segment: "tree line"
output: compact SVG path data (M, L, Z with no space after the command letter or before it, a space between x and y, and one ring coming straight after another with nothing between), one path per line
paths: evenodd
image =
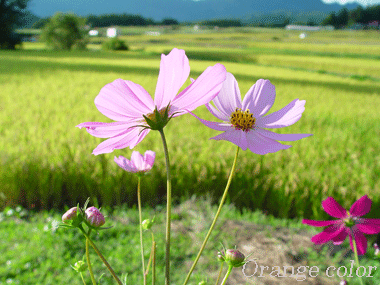
M119 26L138 26L159 25L177 25L180 23L176 20L171 18L166 18L161 21L155 21L149 18L145 18L140 15L126 14L105 14L103 15L90 15L84 18L86 20L86 24L91 27L95 27L102 28L100 27ZM33 26L33 28L40 29L42 28L50 21L51 17L47 18L43 18L36 22Z
M380 22L380 5L372 5L374 6L369 6L365 8L359 6L355 9L351 10L346 9L342 9L337 13L333 12L329 14L329 16L321 23L324 25L331 25L335 28L343 28L354 24L358 24L367 25L372 22L376 21Z

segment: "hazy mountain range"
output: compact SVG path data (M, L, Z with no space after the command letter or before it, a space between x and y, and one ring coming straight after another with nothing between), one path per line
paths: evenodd
M356 8L359 4L347 4L343 6L338 4L328 4L324 3L320 0L196 0L114 0L67 0L63 1L47 0L31 0L30 9L32 13L40 17L46 17L51 16L56 12L73 12L81 16L87 16L91 14L98 15L109 13L122 14L138 14L146 18L151 18L157 22L165 18L174 18L181 22L221 18L249 19L254 15L276 14L281 13L303 14L319 12L322 13L328 13L332 11L338 11L343 7L350 9Z

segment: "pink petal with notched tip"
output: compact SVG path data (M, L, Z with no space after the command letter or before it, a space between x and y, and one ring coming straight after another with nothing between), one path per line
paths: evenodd
M204 120L195 115L194 113L190 112L188 113L190 114L196 118L202 123L206 126L212 129L219 131L226 131L233 130L234 132L233 126L232 128L231 123L223 123L215 122Z
M143 170L144 164L144 160L142 155L137 151L133 151L131 157L131 161L134 165L137 170L139 171Z
M340 227L335 225L331 225L333 226L330 226L320 233L316 235L311 238L311 241L316 244L322 244L327 242L331 240L341 234L342 231L345 231L345 227L343 226Z
M211 139L218 140L226 140L231 142L238 146L243 150L245 151L248 147L248 143L246 135L243 131L237 130L232 129L234 128L230 128L230 130L224 132L216 136L211 138Z
M86 128L87 132L96 137L104 138L108 138L120 135L122 133L123 133L131 127L135 126L139 124L139 122L135 122L131 121L133 122L114 122L110 123L92 122L88 122L82 123L76 126L76 127L81 128Z
M341 221L340 220L324 221L319 221L303 219L302 222L304 224L311 225L309 226L322 227L329 226L335 224L341 223Z
M219 92L226 77L226 71L224 66L220 64L216 64L215 66L209 67L190 85L182 91L175 97L171 103L171 107L170 109L169 116L174 114L174 117L178 116L184 113L187 113L192 111L198 107L207 103L211 101ZM176 114L176 112L180 112Z
M256 118L256 125L261 128L280 128L284 127L289 126L295 123L300 119L305 108L304 106L306 102L305 100L301 100L295 99L285 107L275 112L263 117Z
M189 76L190 72L189 60L185 54L185 51L174 48L168 55L161 54L161 59L160 68L155 94L154 103L159 110L167 106L171 102L173 101L178 92Z
M366 234L375 234L380 233L380 219L360 219L360 222L356 224L356 227L362 232Z
M345 240L349 233L349 228L345 227L344 226L344 230L339 233L338 235L333 238L332 239L334 245L338 245L342 244L344 240Z
M337 203L335 199L331 197L329 197L322 202L322 206L325 212L329 214L331 216L336 218L343 219L348 217L348 213L347 212L341 205Z
M118 79L108 84L102 88L99 94L95 99L95 105L102 114L116 121L127 121L131 119L142 118L142 114L146 114L151 113L154 109L154 104L152 98L144 88L134 82Z
M227 121L229 120L231 115L237 108L241 109L242 107L240 90L239 89L238 84L235 78L231 73L227 72L226 75L226 79L223 83L221 89L219 93L212 101L219 112L223 114L222 120ZM210 107L212 110L213 106L211 104L207 104L212 107Z
M122 156L116 157L115 155L114 160L122 169L123 169L129 172L136 172L136 169L133 163L129 160Z
M145 169L150 170L153 166L155 159L155 152L149 150L147 151L146 151L144 155Z
M263 155L268 153L272 153L285 149L292 147L291 145L285 145L278 142L272 139L266 137L257 132L257 131L252 130L246 133L248 144L248 148L253 152L257 154Z
M126 147L130 147L130 149L133 149L137 144L143 140L148 133L149 133L150 129L148 129L142 130L142 128L136 127L137 128L132 128L127 132L122 135L110 138L106 140L101 143L93 150L93 154L96 155L104 153L109 153L113 151L115 149L121 149Z
M313 135L311 134L280 134L269 131L264 129L259 129L259 127L256 131L263 136L264 136L271 139L279 141L294 141L299 140L306 137L311 136Z
M367 247L367 241L363 233L358 230L353 230L353 237L351 231L349 234L350 240L350 244L351 248L353 251L354 253L354 249L352 240L354 237L355 241L358 255L363 255L366 253Z
M275 85L271 84L269 80L259 79L249 90L245 96L243 100L243 111L249 109L255 118L260 117L266 114L273 105L275 100Z
M359 217L365 215L370 212L372 202L368 197L367 195L364 195L351 206L350 211L349 211L352 216Z

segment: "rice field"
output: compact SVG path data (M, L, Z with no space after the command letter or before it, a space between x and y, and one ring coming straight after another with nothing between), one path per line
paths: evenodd
M359 197L366 194L373 200L373 209L380 207L380 142L379 138L380 122L380 33L373 31L327 31L311 33L302 41L298 36L300 32L275 29L225 29L195 32L189 29L164 32L159 37L145 35L143 31L135 31L128 35L128 28L124 28L122 37L132 49L127 52L102 52L97 41L93 39L87 52L61 52L44 50L43 43L27 43L22 51L0 51L0 184L0 207L19 204L27 208L61 208L74 205L91 197L100 205L134 204L136 200L136 179L118 167L113 161L114 156L130 157L130 149L116 150L112 153L95 156L90 153L103 139L93 137L86 132L74 127L80 123L90 121L111 122L95 108L94 99L103 86L118 78L130 80L141 85L153 96L158 75L161 53L167 53L174 47L185 49L190 60L191 77L196 78L205 68L219 61L237 78L242 95L260 78L269 79L276 87L276 101L270 112L278 110L296 98L306 100L306 109L300 121L292 126L277 131L283 133L313 133L312 137L291 143L293 148L262 156L246 151L239 154L237 171L230 188L229 201L239 208L258 209L278 217L323 218L320 202L329 196L333 196L347 208ZM173 194L176 201L193 196L211 195L216 202L224 189L236 147L229 142L208 140L220 133L205 127L189 114L172 120L165 129L171 157L173 176ZM143 179L143 203L153 206L165 201L165 170L162 146L157 132L150 132L146 139L135 148L141 152L150 149L157 152L156 162L152 172ZM203 119L215 120L204 106L194 112ZM375 210L371 215L378 218Z

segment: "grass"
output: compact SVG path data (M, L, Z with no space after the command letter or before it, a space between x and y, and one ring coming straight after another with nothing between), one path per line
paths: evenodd
M56 211L44 211L37 213L19 207L5 209L0 215L0 238L8 243L1 243L0 270L0 284L80 284L80 276L70 266L84 257L84 239L77 229L55 229L62 216ZM214 284L214 279L219 269L219 263L216 258L217 251L221 250L220 241L229 248L235 245L247 255L252 252L246 252L242 247L250 244L241 240L253 236L247 231L243 237L235 235L232 230L224 226L233 223L238 224L245 223L253 229L258 229L264 224L267 238L274 238L273 234L286 229L294 233L306 233L311 236L317 233L316 229L302 224L300 219L292 220L278 219L258 211L246 211L242 213L231 205L223 209L221 218L189 283L193 285L207 279L208 284ZM112 228L93 235L93 239L119 276L128 274L128 284L141 284L139 239L138 228L138 214L136 208L118 207L106 208L101 211L107 215L105 226L113 226ZM198 199L194 198L183 202L173 210L172 261L172 284L182 284L184 277L207 231L207 226L216 210L216 206L210 206L210 199ZM352 258L344 249L332 254L327 246L318 251L308 248L300 248L297 252L291 251L292 256L298 256L296 264L306 264L310 266L318 266L322 272L329 266L345 266L349 269ZM156 216L153 230L157 244L157 280L163 280L164 264L164 208L143 208L143 219ZM100 278L99 284L114 284L114 281L95 253L91 250L91 258L96 279ZM373 254L373 249L370 248L365 258L361 258L361 265L366 267L376 265ZM151 243L151 233L145 232L144 236L145 258L149 258ZM371 284L377 284L380 278L375 274ZM242 276L240 269L235 269L235 276ZM91 281L86 271L84 275L87 283ZM343 249L349 246L347 241L343 244ZM354 277L351 284L357 284ZM149 275L147 284L151 283ZM329 278L338 282L337 278ZM252 257L256 257L254 251Z
M41 43L26 43L25 50L11 52L1 51L0 135L0 181L2 185L0 207L19 204L27 208L43 209L68 207L91 196L101 205L135 204L135 178L124 172L113 163L113 157L119 155L130 156L131 151L127 149L98 156L91 155L91 151L102 141L74 127L79 123L87 121L110 121L97 111L93 103L95 97L104 85L118 78L128 79L141 85L154 95L161 53L170 51L174 46L185 49L190 59L191 76L196 78L206 67L221 61L237 79L243 96L258 78L267 78L276 86L277 98L272 111L278 110L296 98L307 100L305 114L298 123L278 132L313 133L313 137L292 143L291 149L262 157L248 152L242 152L238 160L238 167L228 199L240 209L261 209L278 217L326 218L321 211L320 202L328 196L333 196L347 208L361 195L368 194L373 201L373 208L380 206L379 194L380 188L378 176L380 165L378 131L380 124L378 109L380 84L379 64L373 44L379 36L371 31L355 33L344 31L312 33L303 41L297 37L298 32L266 29L224 29L193 34L190 30L166 33L159 37L150 36L134 31L125 39L132 49L128 52L60 52L44 50ZM207 141L218 133L204 127L193 117L187 115L176 118L165 128L172 160L174 198L177 202L182 198L209 193L216 202L223 191L235 149L232 144L222 141ZM165 171L162 147L157 133L153 132L136 148L141 152L151 149L157 152L157 160L142 198L152 206L165 202ZM203 106L195 111L200 117L214 120ZM274 36L283 40L273 41Z

